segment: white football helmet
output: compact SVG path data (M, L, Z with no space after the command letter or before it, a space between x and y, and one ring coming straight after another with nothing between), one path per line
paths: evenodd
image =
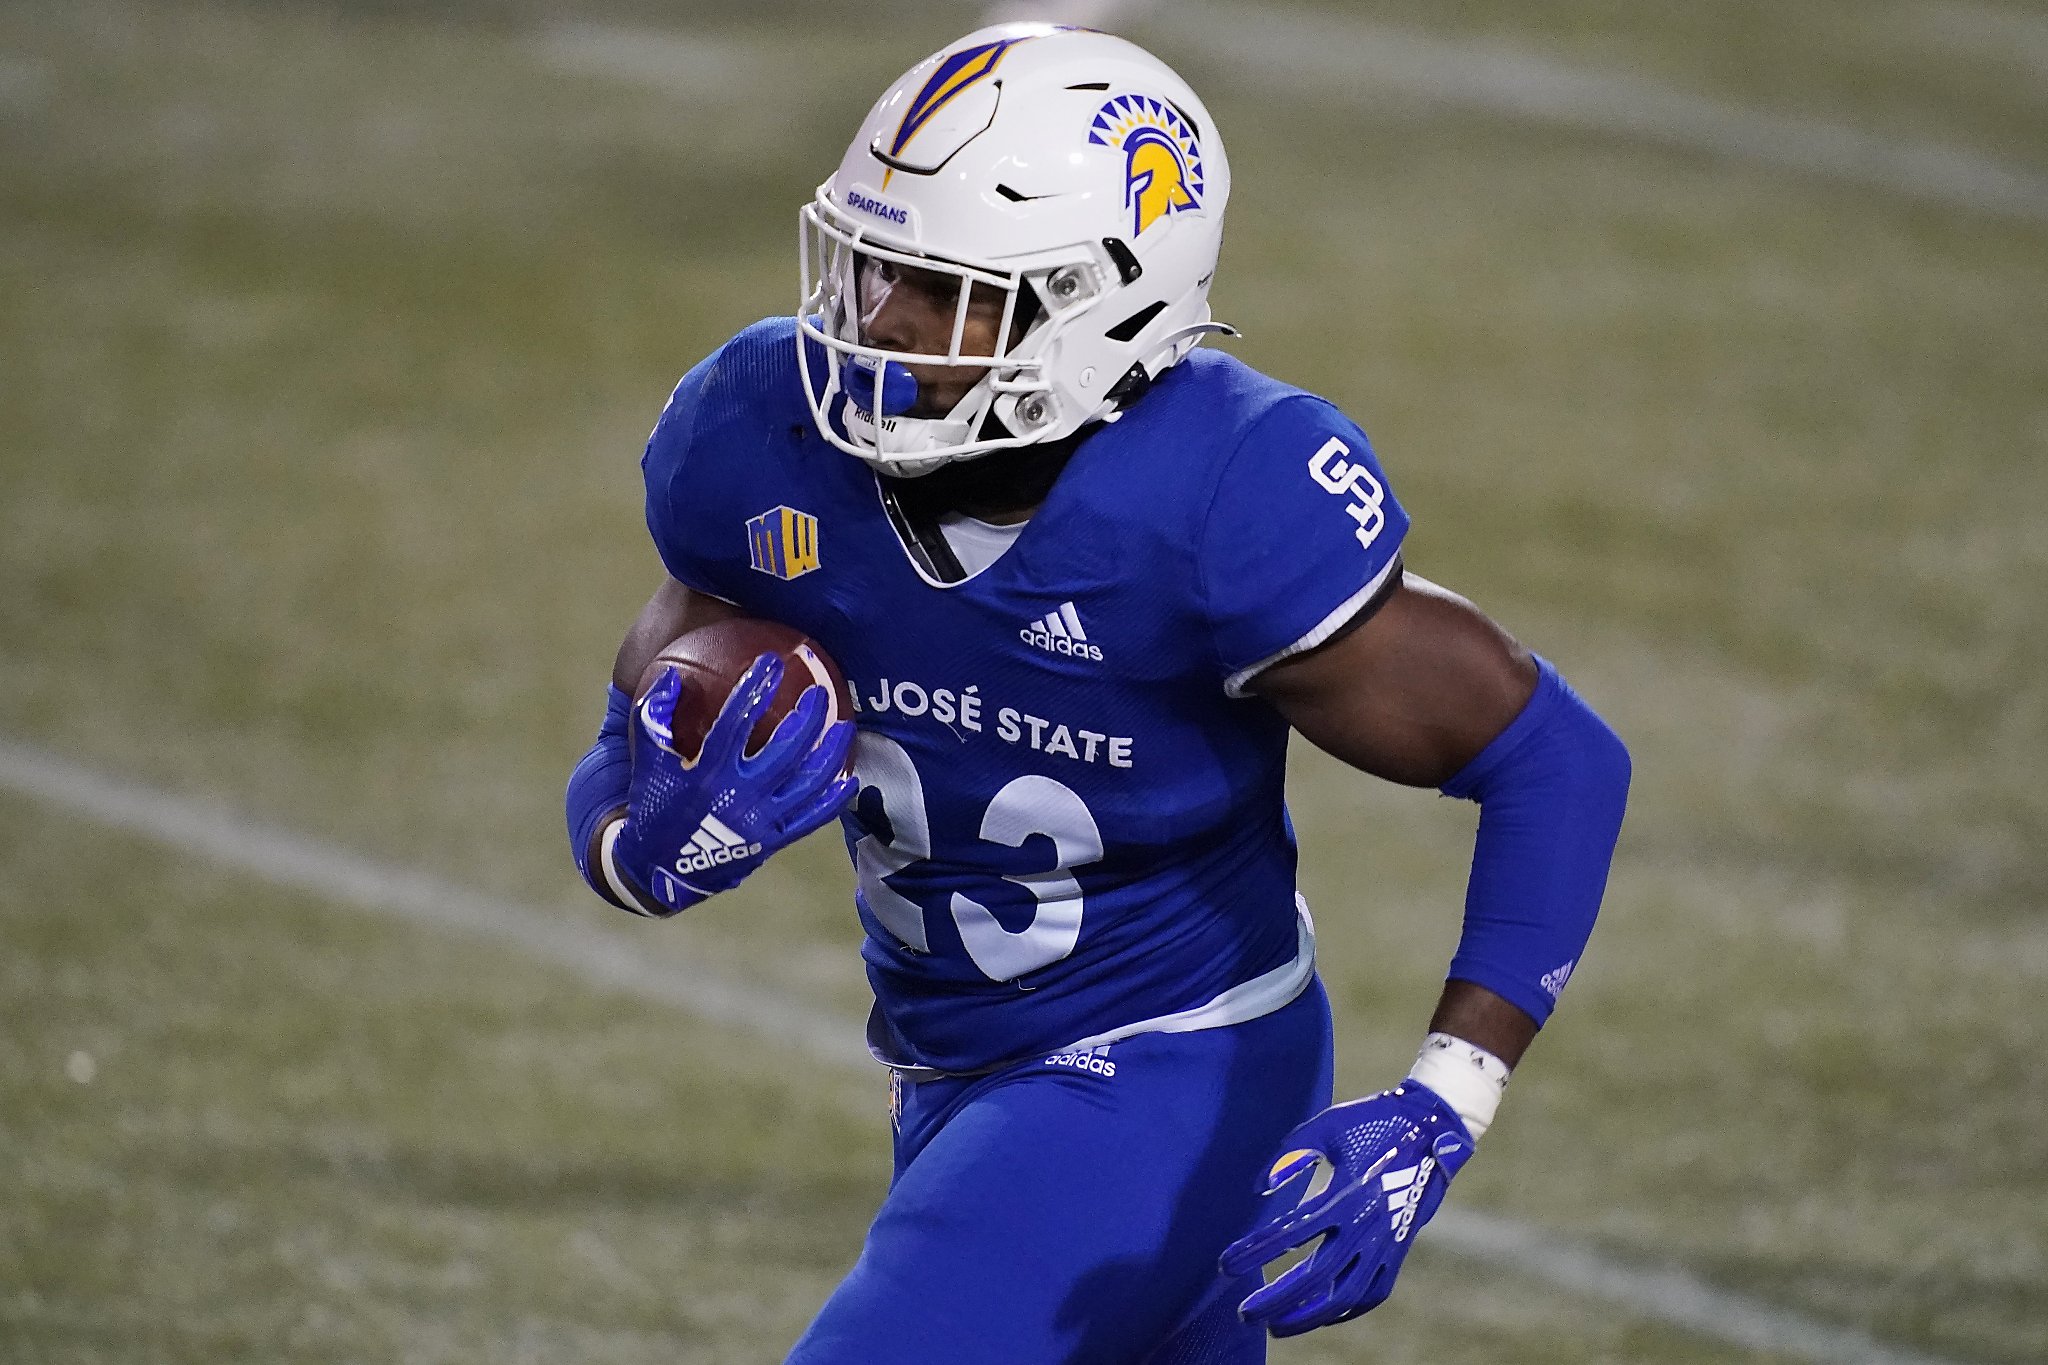
M1091 421L1112 417L1120 403L1186 355L1205 332L1230 330L1211 322L1207 296L1219 250L1230 176L1222 142L1205 106L1181 78L1145 50L1107 33L1016 22L978 30L914 66L873 105L835 174L800 212L801 288L798 348L807 395L818 429L832 444L893 475L920 475L950 461L1065 437ZM950 275L958 291L950 346L943 352L912 353L871 345L861 332L858 287L863 260ZM909 364L984 369L979 382L944 416L903 416L917 389ZM1001 290L1002 313L993 355L962 353L970 300L977 288Z

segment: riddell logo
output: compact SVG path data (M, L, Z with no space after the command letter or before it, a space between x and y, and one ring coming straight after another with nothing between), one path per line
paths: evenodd
M1033 621L1019 631L1020 640L1052 653L1100 662L1104 657L1100 648L1089 642L1073 602L1069 601L1044 617Z
M682 850L674 865L679 875L705 871L745 858L759 855L764 850L761 843L750 843L713 816L707 815L692 838L691 843Z

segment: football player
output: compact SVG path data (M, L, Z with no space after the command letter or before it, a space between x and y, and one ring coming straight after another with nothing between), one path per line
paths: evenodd
M1355 1317L1387 1298L1407 1251L1493 1119L1504 1086L1582 953L1600 901L1629 783L1625 747L1560 677L1465 600L1404 570L1406 514L1360 428L1331 404L1197 344L1221 328L1207 306L1231 175L1216 121L1181 78L1136 45L1096 32L1018 23L975 32L916 65L876 102L836 170L803 209L799 311L748 327L681 379L643 457L647 522L668 573L619 649L605 723L567 794L571 847L591 887L626 910L664 917L731 886L779 848L839 814L854 868L874 1005L868 1040L892 1076L895 1176L858 1261L789 1356L796 1362L1252 1362L1267 1340ZM1480 803L1461 944L1410 1074L1379 1094L1331 1107L1331 1027L1282 790L1290 728L1365 773ZM814 688L757 755L742 748L780 674L771 657L746 673L696 756L672 749L673 674L635 705L627 693L660 646L688 628L738 614L776 619L821 641L853 682L858 736ZM735 855L710 868L691 844L714 812ZM1312 1252L1267 1284L1261 1267L1301 1246Z

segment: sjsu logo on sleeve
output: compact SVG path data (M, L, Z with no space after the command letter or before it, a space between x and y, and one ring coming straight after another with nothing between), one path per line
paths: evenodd
M1088 141L1118 150L1124 153L1126 169L1125 204L1131 213L1131 232L1134 237L1168 215L1201 208L1204 180L1199 141L1189 124L1170 103L1142 95L1121 95L1105 103L1095 115Z
M1370 548L1385 526L1385 488L1364 462L1353 462L1343 457L1351 454L1351 448L1338 437L1332 437L1308 459L1308 471L1315 482L1327 492L1350 499L1345 511L1358 525L1355 535L1362 547Z
M776 506L746 522L751 567L755 570L785 580L791 580L820 567L818 522L814 516L787 506Z

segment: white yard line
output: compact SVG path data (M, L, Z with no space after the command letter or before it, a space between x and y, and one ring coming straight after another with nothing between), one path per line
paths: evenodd
M878 1067L865 1048L863 1031L806 1003L693 966L653 962L627 931L605 931L541 909L485 896L427 874L362 857L330 844L246 819L223 808L112 778L43 751L0 740L0 786L44 803L298 891L437 931L478 935L564 968L603 988L688 1012L712 1023L755 1033L834 1065Z
M2001 64L2037 78L2048 78L2048 16L1963 0L1937 0L1933 3L1899 4L1899 19L1936 40L1987 62Z
M1972 209L2048 222L2048 177L1998 163L1970 150L1931 142L1895 140L1834 122L1743 108L1637 77L1577 66L1496 40L1454 39L1405 28L1279 8L1190 3L1174 6L1172 25L1160 33L1226 63L1232 83L1250 80L1267 90L1310 85L1321 98L1367 103L1388 93L1491 112L1522 122L1554 125L1690 150Z
M1427 1244L1537 1279L1563 1290L1609 1303L1703 1337L1751 1349L1831 1365L1950 1365L1939 1358L1886 1346L1863 1333L1721 1290L1678 1268L1623 1264L1530 1224L1482 1213L1446 1208L1428 1225Z
M2048 223L2048 176L2007 165L1969 149L1933 142L1895 139L1827 120L1743 108L1644 78L1575 65L1498 40L1461 39L1357 19L1258 5L1230 5L1194 0L1157 10L1139 5L1129 14L1131 33L1157 42L1167 56L1191 49L1219 63L1217 87L1249 99L1311 87L1318 98L1364 106L1393 97L1474 109L1524 123L1559 126L1624 140L1667 146L1956 207ZM546 29L533 48L545 63L576 74L608 76L682 95L695 89L687 77L711 64L697 41L681 31L583 23ZM1146 26L1146 13L1164 14L1156 26Z
M713 101L756 86L768 74L755 48L735 41L709 39L687 32L577 22L553 25L535 39L535 49L545 63L568 72L626 79L685 98Z
M104 775L44 750L0 739L0 789L292 889L416 926L479 937L568 970L599 986L762 1037L838 1067L873 1069L860 1026L774 988L675 964L652 964L625 933L599 930L538 908L485 896L421 872L368 859L327 843L253 821L218 806ZM1448 1208L1432 1222L1429 1244L1709 1338L1831 1365L1950 1365L1936 1358L1886 1348L1865 1335L1713 1288L1683 1271L1625 1266L1523 1222Z
M48 91L47 71L42 64L10 55L0 54L0 104L23 109L38 108L46 102Z

